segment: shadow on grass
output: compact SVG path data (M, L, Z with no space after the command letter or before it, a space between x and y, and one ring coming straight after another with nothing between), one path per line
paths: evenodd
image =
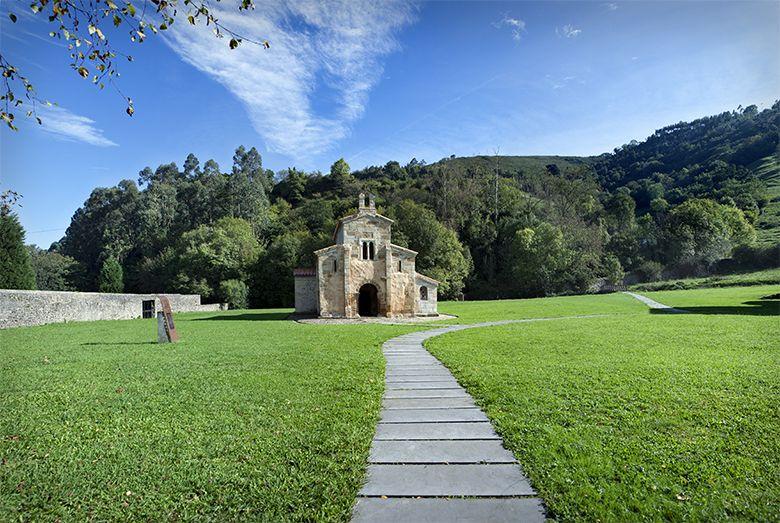
M183 319L176 321L234 321L238 320L243 321L275 321L284 320L291 314L288 312L269 312L265 313L250 313L226 315L222 315L200 318L196 318L187 320Z
M743 302L742 306L684 306L679 308L690 314L717 315L745 315L768 316L780 316L780 300L763 300L759 301L751 301ZM675 311L667 309L650 309L651 314L679 314Z

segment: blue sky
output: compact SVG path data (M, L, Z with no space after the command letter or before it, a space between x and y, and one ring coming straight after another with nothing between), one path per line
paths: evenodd
M108 89L100 91L68 69L67 50L51 42L46 22L22 15L15 25L5 15L9 7L22 11L28 2L3 2L0 43L3 54L31 78L41 96L56 102L59 107L44 113L45 129L26 122L18 133L0 129L0 189L12 188L24 195L19 214L31 242L45 247L62 236L71 216L96 186L110 186L125 178L136 179L141 168L174 161L181 165L190 151L203 161L212 158L229 171L233 149L241 144L259 148L266 167L277 170L290 166L326 171L334 160L344 156L353 168L395 160L405 163L413 157L431 162L452 154L545 154L582 155L599 154L634 139L643 139L658 127L751 104L767 107L780 95L780 2L518 2L447 2L415 3L361 0L330 3L257 1L257 11L244 16L232 12L229 0L222 1L222 22L244 33L271 40L270 50L244 44L232 52L207 30L178 23L166 37L150 37L143 45L118 44L136 59L121 66L120 88L134 100L136 112L132 118L125 116L123 100Z

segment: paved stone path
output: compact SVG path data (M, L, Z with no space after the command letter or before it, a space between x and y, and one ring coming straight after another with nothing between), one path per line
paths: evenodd
M463 329L537 320L511 320L469 325L457 325L403 335L387 341L382 347L386 360L386 387L380 419L370 452L367 481L359 494L353 513L353 522L462 522L545 521L544 507L511 453L505 449L488 419L445 367L422 346L423 341L434 336Z
M689 312L682 309L678 309L655 301L643 295L627 291L624 291L624 294L627 294L644 303L651 309L658 309L665 310L672 313L684 313Z

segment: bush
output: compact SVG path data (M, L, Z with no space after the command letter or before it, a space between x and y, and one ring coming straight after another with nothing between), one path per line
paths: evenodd
M663 270L663 265L657 261L645 260L635 269L634 273L639 282L647 282L660 280L662 278Z
M248 299L248 287L243 281L235 279L222 281L219 286L219 294L222 301L228 303L231 309L243 309L247 307Z
M99 274L98 288L100 292L109 293L120 293L124 291L123 270L117 259L111 255L104 261Z
M35 273L32 266L29 253L24 244L24 230L15 214L0 214L0 288L7 289L36 289Z

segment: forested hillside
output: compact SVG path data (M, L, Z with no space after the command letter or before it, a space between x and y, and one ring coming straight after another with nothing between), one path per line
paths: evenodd
M778 159L779 104L760 112L754 106L660 129L641 143L633 141L601 156L584 158L548 156L527 157L485 156L466 158L450 157L430 164L414 159L403 165L395 161L354 171L341 159L326 174L290 168L276 173L265 169L257 150L238 147L231 170L225 171L212 160L202 163L191 153L180 167L174 163L141 170L138 180L124 180L113 188L98 188L75 214L64 238L48 251L32 250L32 260L40 285L92 290L121 287L130 292L198 292L208 300L229 301L236 306L284 306L292 304L292 268L312 264L311 252L332 242L331 235L338 218L355 211L357 194L365 189L376 194L380 212L396 220L394 242L418 251L418 269L442 281L442 297L495 298L585 292L597 279L647 281L666 276L703 275L714 271L780 265L780 250L774 245L780 238L780 163Z

